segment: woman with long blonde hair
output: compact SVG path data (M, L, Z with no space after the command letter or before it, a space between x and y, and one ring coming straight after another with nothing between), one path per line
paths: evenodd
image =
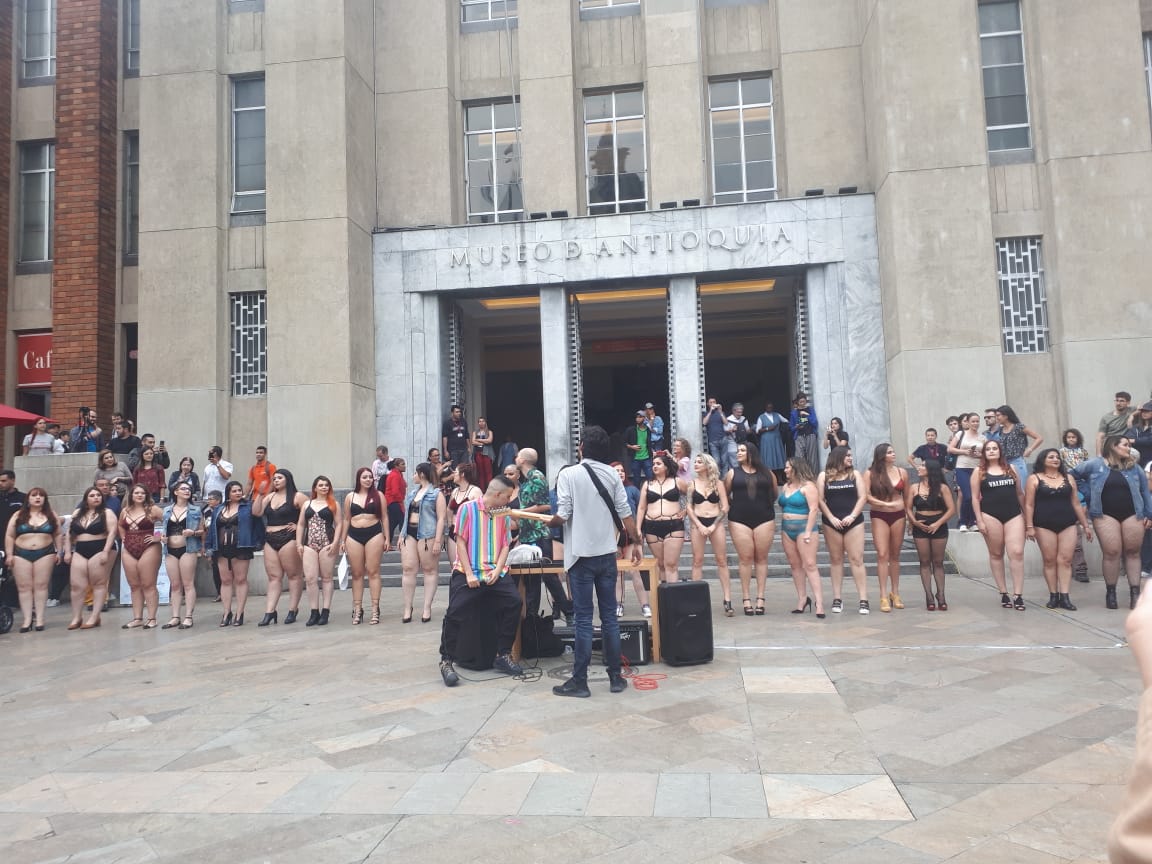
M691 536L692 554L692 581L703 579L703 566L706 547L711 544L723 595L724 612L728 618L734 615L731 598L730 573L727 559L726 530L725 518L729 507L727 488L721 480L718 465L713 457L705 453L699 453L693 459L693 475L691 489L688 495L688 512L692 530ZM754 614L750 597L745 586L743 607L746 615Z

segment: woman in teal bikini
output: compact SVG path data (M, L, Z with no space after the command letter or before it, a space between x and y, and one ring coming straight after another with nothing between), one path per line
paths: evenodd
M821 619L825 618L820 577L816 564L819 539L815 527L819 504L819 496L812 469L804 459L790 458L785 465L786 484L781 489L779 500L781 507L783 544L785 553L790 565L797 594L798 608L792 610L793 614L802 614L812 607L814 596L816 616Z
M35 631L43 631L45 610L51 576L58 552L59 522L49 505L47 493L43 488L34 487L27 494L25 502L8 524L5 539L6 560L10 562L17 588L20 608L23 617L20 633L28 633L35 624Z

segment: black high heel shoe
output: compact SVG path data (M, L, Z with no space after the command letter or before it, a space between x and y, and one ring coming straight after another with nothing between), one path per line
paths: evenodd
M327 625L329 622L330 613L330 609L326 608L320 611L318 623L319 626Z
M723 600L723 606L724 612L726 617L733 617L734 611L730 600Z
M232 626L236 627L243 626L244 622L244 613L242 612L232 621Z
M222 628L232 625L233 615L230 610L226 615L222 616L220 623L218 626Z
M755 610L755 615L759 616L763 616L765 613L765 598L761 596L757 598Z
M746 616L753 616L755 612L752 605L752 601L748 598L744 598L742 602L743 604L743 611Z
M316 626L320 621L320 611L316 609L312 609L305 626L310 627Z
M278 611L274 611L272 612L266 612L261 620L258 624L259 627L265 627L272 623L278 623Z
M807 597L804 604L798 609L791 610L791 614L803 614L807 612L812 606L812 601L811 597Z
M284 622L286 625L296 623L298 616L298 609L290 609L287 613Z

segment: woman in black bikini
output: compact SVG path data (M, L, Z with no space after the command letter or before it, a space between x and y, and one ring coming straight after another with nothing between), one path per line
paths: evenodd
M668 455L654 457L652 461L653 479L642 483L636 519L643 535L655 559L659 581L678 582L678 563L684 541L684 520L686 513L680 501L686 490L676 478L677 468L675 461Z
M344 500L345 549L350 570L353 599L352 625L359 625L363 618L364 579L367 575L372 611L370 625L379 624L381 588L380 563L382 554L389 549L390 530L384 498L376 488L374 472L369 467L362 467L356 473L356 487Z
M306 626L326 625L329 621L331 604L334 591L334 573L343 526L340 512L333 495L331 481L321 474L313 481L310 499L301 511L297 527L297 542L304 569L305 582L311 609Z
M166 567L170 585L170 606L171 618L161 629L189 629L193 627L193 617L196 601L195 577L198 553L202 547L202 508L191 505L192 487L188 481L177 484L172 490L173 502L164 508L162 533L167 549ZM182 620L179 615L182 597L185 608L185 615Z
M1023 600L1025 523L1022 510L1023 492L1014 469L1004 461L999 441L988 441L983 445L980 466L971 477L972 500L978 529L983 535L988 548L991 572L1001 593L1001 607L1025 611L1026 607ZM1015 596L1011 599L1007 592L1004 561L1006 550Z
M944 557L949 535L948 521L955 512L955 504L950 490L945 483L941 461L929 459L917 467L918 482L910 484L905 494L905 506L919 560L919 569L926 600L927 611L948 610L945 591Z
M68 629L92 629L100 626L100 614L107 596L109 571L114 557L114 548L117 535L117 521L114 513L106 507L103 493L97 487L90 487L84 494L82 507L74 512L64 539L64 560L70 564L70 585L72 616ZM86 622L81 623L85 597L92 590L92 613Z
M1026 483L1024 509L1026 538L1036 541L1042 556L1044 577L1051 594L1045 608L1072 611L1076 610L1070 599L1070 585L1072 577L1072 562L1079 539L1077 524L1081 525L1088 542L1093 540L1092 528L1080 503L1076 481L1068 473L1059 449L1047 448L1038 455Z
M899 592L900 551L905 529L904 491L907 485L907 472L896 464L896 454L890 443L885 442L876 446L871 467L865 472L864 480L870 512L873 541L877 555L877 572L881 595L880 611L887 613L893 608L904 609Z
M19 632L28 633L35 624L35 631L44 631L44 617L52 571L57 554L59 523L49 504L47 493L43 488L33 487L27 494L24 504L9 521L5 539L5 553L15 578L23 621Z
M728 511L729 501L726 487L721 481L718 467L712 456L703 453L693 457L693 474L688 511L692 529L691 539L692 551L692 581L700 581L703 577L703 566L706 547L711 543L719 580L722 588L725 615L731 618L734 614L731 598L730 574L727 558L725 517ZM744 614L753 614L750 600L745 591Z
M120 518L120 530L123 541L123 553L122 558L126 580L130 589L133 618L121 629L154 629L157 625L156 618L159 600L157 588L157 578L161 559L162 543L160 538L154 534L156 524L162 517L162 510L153 504L150 491L143 484L134 484L129 490ZM146 604L148 619L144 618Z
M304 585L303 565L296 541L297 526L301 509L308 501L307 496L297 490L293 475L286 469L278 469L272 476L270 494L255 497L251 511L254 517L263 517L265 526L264 562L268 583L265 614L258 625L262 627L278 622L278 603L283 591L283 581L287 580L290 607L284 619L286 625L296 622Z
M743 593L745 614L763 615L768 566L768 557L775 531L775 517L774 502L777 496L776 477L761 463L758 450L742 442L736 446L736 466L728 471L724 480L730 503L728 514L729 528L738 557L739 574ZM750 612L749 593L754 568L758 589L755 609Z
M264 526L262 521L253 515L249 500L245 497L242 483L232 480L227 483L223 491L223 502L213 511L210 525L207 529L206 551L216 553L221 579L221 595L225 610L218 627L242 626L249 589L247 576L254 552L264 544ZM237 601L234 615L232 607L233 592Z
M867 596L867 579L863 558L865 538L864 524L861 518L867 495L862 475L854 469L852 452L847 446L837 446L830 453L823 472L817 478L822 513L823 532L830 561L830 572L833 591L832 613L842 613L842 590L844 571L844 560L846 554L859 599L859 614L870 614Z

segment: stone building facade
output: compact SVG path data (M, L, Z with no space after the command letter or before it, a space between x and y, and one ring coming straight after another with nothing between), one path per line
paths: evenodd
M119 79L118 129L139 129L139 303L134 268L116 268L117 367L129 324L139 324L139 415L143 424L168 429L169 449L198 454L217 441L240 463L258 442L303 478L323 471L344 482L382 440L412 464L439 440L439 423L453 401L489 419L498 439L539 446L551 467L567 459L581 419L621 429L646 400L697 445L702 397L743 400L754 417L769 399L782 411L795 389L810 389L821 418L842 417L859 452L888 439L903 453L949 414L1007 402L1051 440L1068 424L1090 430L1118 388L1143 398L1152 386L1149 285L1152 214L1152 2L1047 0L466 0L151 0L139 8L139 79ZM17 275L8 302L8 335L27 329L30 313ZM7 394L13 394L14 352L9 348Z

